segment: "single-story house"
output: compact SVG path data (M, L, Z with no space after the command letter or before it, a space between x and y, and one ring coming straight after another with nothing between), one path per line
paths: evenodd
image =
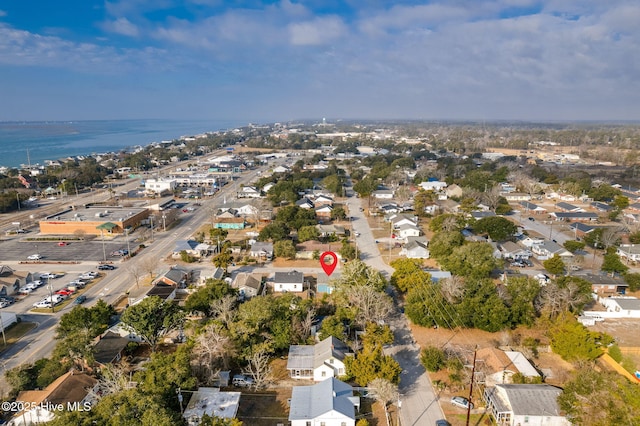
M590 203L591 206L595 209L606 214L614 209L614 207L608 204L602 202L596 201ZM631 206L632 205L628 206L631 207Z
M533 252L538 260L545 260L551 258L556 254L561 257L565 258L569 258L573 257L573 254L558 244L552 241L545 241L544 243L531 246L532 253Z
M586 280L591 284L593 292L600 295L607 294L625 294L629 286L623 279L606 275L586 273L577 276Z
M420 236L422 232L420 228L412 224L405 223L395 228L395 234L400 238L405 239L408 237L415 237Z
M580 222L574 222L570 224L569 225L569 229L573 231L576 238L581 237L591 232L596 228L590 225Z
M35 278L31 272L23 271L16 271L6 265L0 265L0 296L8 296L16 294L18 292L19 288L34 280Z
M621 260L626 260L627 264L628 262L637 263L640 259L640 244L622 244L617 248L616 252L618 256L619 256Z
M485 388L483 398L486 403L486 409L498 424L511 426L531 424L550 426L570 426L571 424L567 418L561 414L557 399L563 390L547 384L496 384L495 386Z
M190 271L178 266L174 266L160 275L154 280L154 284L164 283L165 284L178 287L180 288L184 288L190 279L191 275Z
M271 242L256 242L251 245L251 247L249 251L249 255L254 258L270 260L272 259L274 254L273 243Z
M295 202L295 205L301 208L306 210L313 209L315 206L313 202L308 198L307 197L303 197Z
M184 411L183 416L189 426L198 426L205 414L211 417L227 419L235 418L238 410L241 392L222 392L219 388L207 387L199 387L196 391L192 392L191 397Z
M315 210L315 214L317 217L324 218L330 218L332 214L334 208L330 205L326 204L314 209Z
M313 198L313 202L314 206L318 207L322 205L329 205L333 206L334 202L333 198L330 197L325 195L318 195Z
M331 336L314 345L291 345L289 349L289 354L286 368L289 372L291 378L298 379L311 379L315 381L321 381L333 377L339 377L345 374L345 370L344 359L352 353L347 345L335 337Z
M524 249L517 244L510 241L509 241L498 244L501 251L502 257L506 259L527 259L532 256L532 252L526 249Z
M343 226L331 224L326 225L322 224L317 224L316 227L318 229L320 237L326 237L330 235L343 236L345 235L345 229Z
M339 248L341 247L341 243L336 242L330 243L325 244L315 240L310 240L302 243L296 244L296 259L313 259L316 254L321 254L328 251L335 253L339 260L342 258L339 252Z
M96 362L102 365L118 362L121 358L123 352L131 340L114 332L107 330L105 333L98 337L96 342L93 346L92 351Z
M619 314L616 318L640 318L640 299L628 297L620 298L622 297L607 297L601 299L601 303L607 310L607 312L613 312Z
M506 200L510 202L523 201L528 201L532 199L531 195L527 193L515 192L502 192L501 194Z
M360 407L359 397L354 396L352 387L333 377L311 386L293 386L290 404L289 419L291 426L323 425L328 426L355 426L356 420L356 412Z
M392 190L377 190L372 192L372 194L373 198L378 199L393 199L394 193Z
M329 277L324 271L317 273L316 286L316 292L326 294L331 294L335 289L335 285L332 283L340 279L340 273L336 272L332 273Z
M559 202L555 204L556 208L564 212L584 212L585 210L581 208L566 202Z
M424 181L420 183L419 182L418 186L426 191L430 191L437 192L441 191L446 188L447 188L447 184L446 182L438 181Z
M304 274L300 272L294 270L289 272L277 272L274 274L273 285L273 292L300 292L304 291L303 285L304 283Z
M479 220L488 217L492 217L496 216L495 212L491 211L474 211L470 212L470 214L474 219Z
M50 410L46 407L57 407L61 405L66 409L74 406L78 410L89 411L97 399L97 390L98 380L86 374L71 370L58 378L42 390L21 391L16 398L32 409L19 412L7 425L14 426L25 426L44 423L52 420L57 414L53 408Z
M553 212L549 214L559 221L569 221L573 220L578 221L597 221L599 216L595 213L591 212Z
M497 384L511 383L513 375L518 373L528 378L535 378L540 377L539 373L521 352L511 351L503 351L497 348L491 347L479 349L476 354L476 359L480 361L478 365L478 369L485 386L493 386Z
M177 290L176 286L163 283L164 282L159 282L150 289L146 293L145 297L149 297L156 296L165 301L169 301L175 299L176 295L176 290Z
M525 213L542 214L547 212L548 211L544 208L528 201L523 201L519 204L524 208L525 212Z
M246 220L242 217L233 217L231 218L216 218L213 222L213 227L219 229L244 229L246 225Z
M401 250L399 254L408 258L415 259L429 259L430 255L427 244L415 240L405 244Z
M172 255L173 258L180 258L182 251L186 252L188 255L199 258L205 256L209 253L210 246L208 244L200 243L196 241L192 240L177 240L175 244Z
M259 274L242 272L238 273L232 282L231 286L239 291L239 296L243 299L249 299L258 295L259 295L262 289L262 276Z
M261 197L261 193L260 190L255 187L251 186L243 186L237 193L237 198L257 198Z

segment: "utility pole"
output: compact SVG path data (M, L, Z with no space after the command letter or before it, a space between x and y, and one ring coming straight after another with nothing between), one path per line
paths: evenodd
M474 354L472 370L470 388L468 400L467 412L466 421L466 426L469 426L470 420L470 414L472 402L472 397L474 378L475 374L477 350L477 346L475 350L474 349Z

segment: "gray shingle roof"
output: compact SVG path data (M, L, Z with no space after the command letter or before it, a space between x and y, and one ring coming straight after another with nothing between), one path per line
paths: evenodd
M557 398L563 390L553 386L542 384L499 384L495 388L502 387L508 399L508 403L511 407L511 411L516 415L523 415L542 416L547 415L559 416L560 414Z
M289 354L287 364L287 369L303 369L312 370L320 366L326 361L332 357L342 361L350 351L348 347L340 340L331 336L314 345L291 345L289 349Z
M304 276L302 272L294 271L288 272L276 272L274 278L274 283L293 284L302 284Z

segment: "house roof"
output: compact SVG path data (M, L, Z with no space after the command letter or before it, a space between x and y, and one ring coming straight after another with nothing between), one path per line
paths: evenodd
M483 218L496 216L496 214L492 211L473 211L469 214L476 219L481 219Z
M557 398L562 391L561 389L550 385L542 384L499 384L492 388L487 389L489 393L493 393L497 390L504 398L497 399L505 404L502 410L497 406L498 411L511 411L514 415L547 416L560 416L560 410L557 402Z
M165 300L175 291L175 287L161 282L153 286L146 294L146 296L157 296L164 300Z
M299 420L314 419L332 411L336 411L345 417L355 420L355 407L353 402L349 398L353 396L353 391L351 386L334 378L330 378L311 386L297 386L293 387L290 408L289 421Z
M557 208L567 211L574 211L580 208L578 208L578 207L568 203L564 202L558 202L556 205Z
M278 283L289 284L300 284L303 282L304 276L303 272L293 271L288 272L276 272L274 276L274 282Z
M125 348L130 341L130 340L110 331L108 331L100 337L100 339L93 347L94 358L97 363L104 364L111 363Z
M553 212L550 214L559 219L598 219L598 214L591 212Z
M250 252L254 253L258 253L262 252L267 253L273 253L273 243L271 242L255 242L251 247Z
M615 301L620 307L621 309L626 310L640 311L640 299L634 298L609 298Z
M610 275L601 275L595 274L588 273L580 275L574 275L577 277L582 278L586 280L593 285L604 285L608 286L615 285L619 287L628 287L628 284L623 280L619 278L608 276Z
M427 244L419 241L413 240L404 245L404 250L409 251L417 249L422 249L427 250Z
M184 412L183 417L188 420L190 418L196 418L200 419L205 414L213 417L226 418L233 418L236 416L241 395L241 392L221 392L219 388L199 387L197 391L193 392Z
M189 274L189 272L179 267L173 267L158 278L164 278L169 281L177 284L181 282L187 278Z
M596 228L595 227L585 224L581 222L574 222L569 225L569 229L573 229L584 233L588 233L594 230Z
M351 350L341 341L333 336L331 336L314 345L291 345L289 349L289 354L287 364L287 369L307 369L312 370L324 364L327 359L334 358L342 361Z
M189 251L194 250L197 245L200 244L196 241L192 240L179 240L175 242L174 252Z
M243 272L237 275L232 283L232 287L239 289L246 287L252 288L259 292L261 285L262 279L261 275Z
M97 382L97 380L85 374L71 370L54 381L43 390L26 391L20 392L16 400L20 401L34 403L38 404L44 402L45 400L53 405L62 404L69 402L79 402L84 399Z

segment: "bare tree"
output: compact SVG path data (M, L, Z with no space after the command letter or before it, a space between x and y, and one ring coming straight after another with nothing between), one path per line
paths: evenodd
M98 382L98 386L102 393L102 396L117 393L128 388L130 381L130 365L122 360L119 364L107 364L100 368L100 376Z
M143 271L149 274L150 279L153 279L154 274L156 269L158 265L158 261L155 257L148 256L140 262L139 263L140 266Z
M352 286L345 289L345 294L350 305L356 309L356 314L355 321L359 326L363 328L370 322L379 323L385 321L394 311L393 300L386 293L378 291L372 287L368 286Z
M454 275L450 277L439 281L441 289L443 295L449 303L459 303L464 295L464 280L461 276Z
M127 264L126 269L131 275L134 279L136 284L136 287L139 287L139 282L142 276L143 271L140 265L134 262L130 262L132 263Z
M294 317L293 330L293 334L297 337L297 341L304 342L308 339L311 334L311 330L316 313L315 309L312 308L307 311L305 316L301 319Z
M244 370L245 374L251 376L254 380L254 385L256 389L262 388L268 385L273 379L273 373L268 354L269 352L267 348L263 347L256 347L249 358L248 363Z
M487 191L482 194L482 201L488 206L490 210L494 211L499 204L500 198L502 197L500 187L496 185L491 188Z
M73 233L75 237L79 240L83 241L86 239L86 235L87 235L86 231L82 229L78 229L73 232Z
M385 413L385 417L387 421L387 425L390 425L390 421L388 411L388 406L398 401L399 395L398 386L383 378L375 378L368 386L373 395L383 406Z
M211 316L222 322L223 325L228 329L230 325L233 321L236 315L235 304L236 306L236 297L232 295L227 295L219 299L213 300L210 304L210 308Z
M620 231L617 229L612 227L608 227L603 230L601 238L602 238L601 242L605 249L605 250L612 246L616 244L620 238Z
M198 365L202 366L206 372L206 379L210 384L217 375L221 368L225 370L229 368L229 359L236 354L236 350L232 340L219 324L207 324L200 334L196 336L193 354Z

